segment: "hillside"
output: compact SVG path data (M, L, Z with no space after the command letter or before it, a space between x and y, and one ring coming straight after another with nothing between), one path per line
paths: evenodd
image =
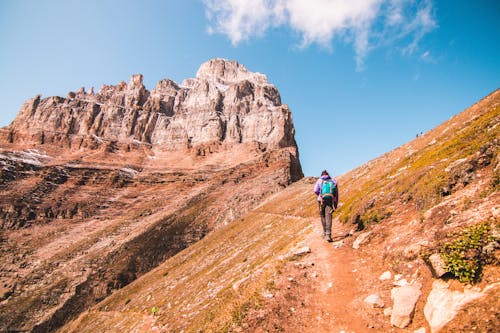
M316 201L312 191L314 179L304 179L268 198L258 207L233 223L214 232L96 305L62 328L59 332L200 332L333 332L470 332L495 332L500 325L499 210L500 196L498 192L500 175L499 146L500 94L498 90L473 106L416 139L338 178L341 196L339 209L335 214L334 243L320 240ZM477 267L466 266L477 259Z
M295 141L291 112L286 104L282 104L278 90L261 74L251 72L235 61L213 59L201 65L195 78L187 79L180 85L168 79L161 80L151 92L144 87L141 75L134 75L128 84L105 85L99 91L80 89L63 97L36 97L27 101L12 124L0 130L0 331L53 331L82 312L156 267L170 257L200 240L211 232L227 225L261 203L267 197L303 177Z

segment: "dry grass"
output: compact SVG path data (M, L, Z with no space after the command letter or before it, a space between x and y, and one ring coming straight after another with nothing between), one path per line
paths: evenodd
M450 182L450 175L446 168L459 159L473 158L483 147L498 138L498 125L500 121L500 108L498 100L500 92L496 92L488 99L451 119L429 133L423 138L418 139L379 158L340 178L342 188L348 188L352 191L343 198L343 204L339 212L341 221L345 223L352 222L356 215L367 216L367 209L375 209L379 211L387 210L387 206L396 200L413 203L418 210L423 211L440 202L443 196L442 192L444 187ZM364 221L365 225L371 223L369 218ZM370 174L370 177L363 177L362 174Z
M240 321L248 307L258 307L264 291L272 292L272 275L277 273L289 256L291 248L299 244L311 231L310 227L317 215L316 199L312 192L314 180L305 179L270 197L264 204L243 217L213 232L200 241L166 261L158 267L124 288L118 291L62 329L61 332L135 332L150 324L168 332L225 332ZM498 136L497 126L500 118L499 91L491 96L423 136L339 178L341 196L340 219L346 223L359 216L365 224L378 223L392 215L394 206L399 207L394 216L411 206L415 210L406 213L411 219L442 200L440 189L449 179L448 167L457 160L474 157L483 145L490 143ZM421 222L415 221L416 226L410 228L403 221L389 229L400 236L407 231L406 242L415 238L417 230L421 233ZM159 307L158 317L151 316L151 307ZM403 248L409 243L393 244Z
M130 322L143 321L143 316L150 317L152 307L159 307L158 315L155 319L157 325L168 331L174 332L182 329L187 332L214 332L223 331L229 327L233 321L237 321L242 308L250 302L255 302L258 292L267 288L269 279L294 245L299 243L310 231L310 216L316 213L315 199L310 182L306 180L292 185L256 210L241 219L210 234L200 241L170 259L154 270L98 304L97 309L84 314L77 320L66 326L61 332L91 332L102 331L104 327L110 331L130 330ZM304 214L304 202L310 202L305 211L310 211L311 215Z

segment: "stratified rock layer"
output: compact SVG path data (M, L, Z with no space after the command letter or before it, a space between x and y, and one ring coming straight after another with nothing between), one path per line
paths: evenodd
M58 97L42 98L38 96L26 102L21 109L19 115L9 127L9 137L11 142L30 141L43 144L49 142L54 142L73 147L92 146L92 142L102 139L122 142L139 142L170 149L188 148L215 142L232 145L242 143L259 142L270 148L296 147L291 113L287 105L283 105L278 90L261 74L251 72L237 62L215 59L202 64L195 79L186 79L181 86L168 79L160 81L153 90L149 91L144 87L142 75L134 75L128 84L122 82L115 86L105 85L95 94L92 89L87 93L83 88L75 92L70 92L66 98Z

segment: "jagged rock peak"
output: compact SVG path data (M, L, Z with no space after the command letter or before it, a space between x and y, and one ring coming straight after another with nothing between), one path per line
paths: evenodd
M268 83L265 75L250 71L238 62L218 58L207 61L201 65L195 78L187 79L180 86L172 80L166 79L160 81L153 90L148 91L143 84L143 76L139 74L133 75L128 83L123 81L115 85L103 85L95 95L92 89L89 94L82 88L75 92L69 92L67 98L53 97L43 99L37 98L25 103L14 121L9 127L9 140L13 142L28 141L60 143L74 147L75 141L81 142L93 137L125 143L137 141L170 149L189 148L214 143L220 143L231 146L243 143L256 143L263 144L270 148L296 147L291 113L287 105L282 104L279 92L272 84Z
M143 81L143 75L141 74L134 74L136 75L132 75L132 76L129 83L127 87L130 90L137 89L141 89L144 88Z
M263 74L249 71L246 67L240 64L236 61L233 61L220 58L214 58L202 64L197 72L196 77L197 79L211 81L227 85L235 83L244 80L248 80L258 84L267 84L267 77Z

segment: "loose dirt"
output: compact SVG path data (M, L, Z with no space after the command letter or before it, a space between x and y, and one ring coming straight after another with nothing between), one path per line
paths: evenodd
M332 236L335 242L331 243L321 239L321 229L319 218L311 218L311 223L314 223L314 231L304 243L311 248L311 253L297 260L287 262L276 277L274 287L270 289L261 308L249 310L239 329L246 332L389 332L393 330L388 323L388 317L383 316L383 308L372 308L363 302L363 298L374 292L368 282L379 277L373 271L373 263L367 264L370 258L363 258L352 248L352 244L357 234L351 236L346 226L336 222L333 227Z

